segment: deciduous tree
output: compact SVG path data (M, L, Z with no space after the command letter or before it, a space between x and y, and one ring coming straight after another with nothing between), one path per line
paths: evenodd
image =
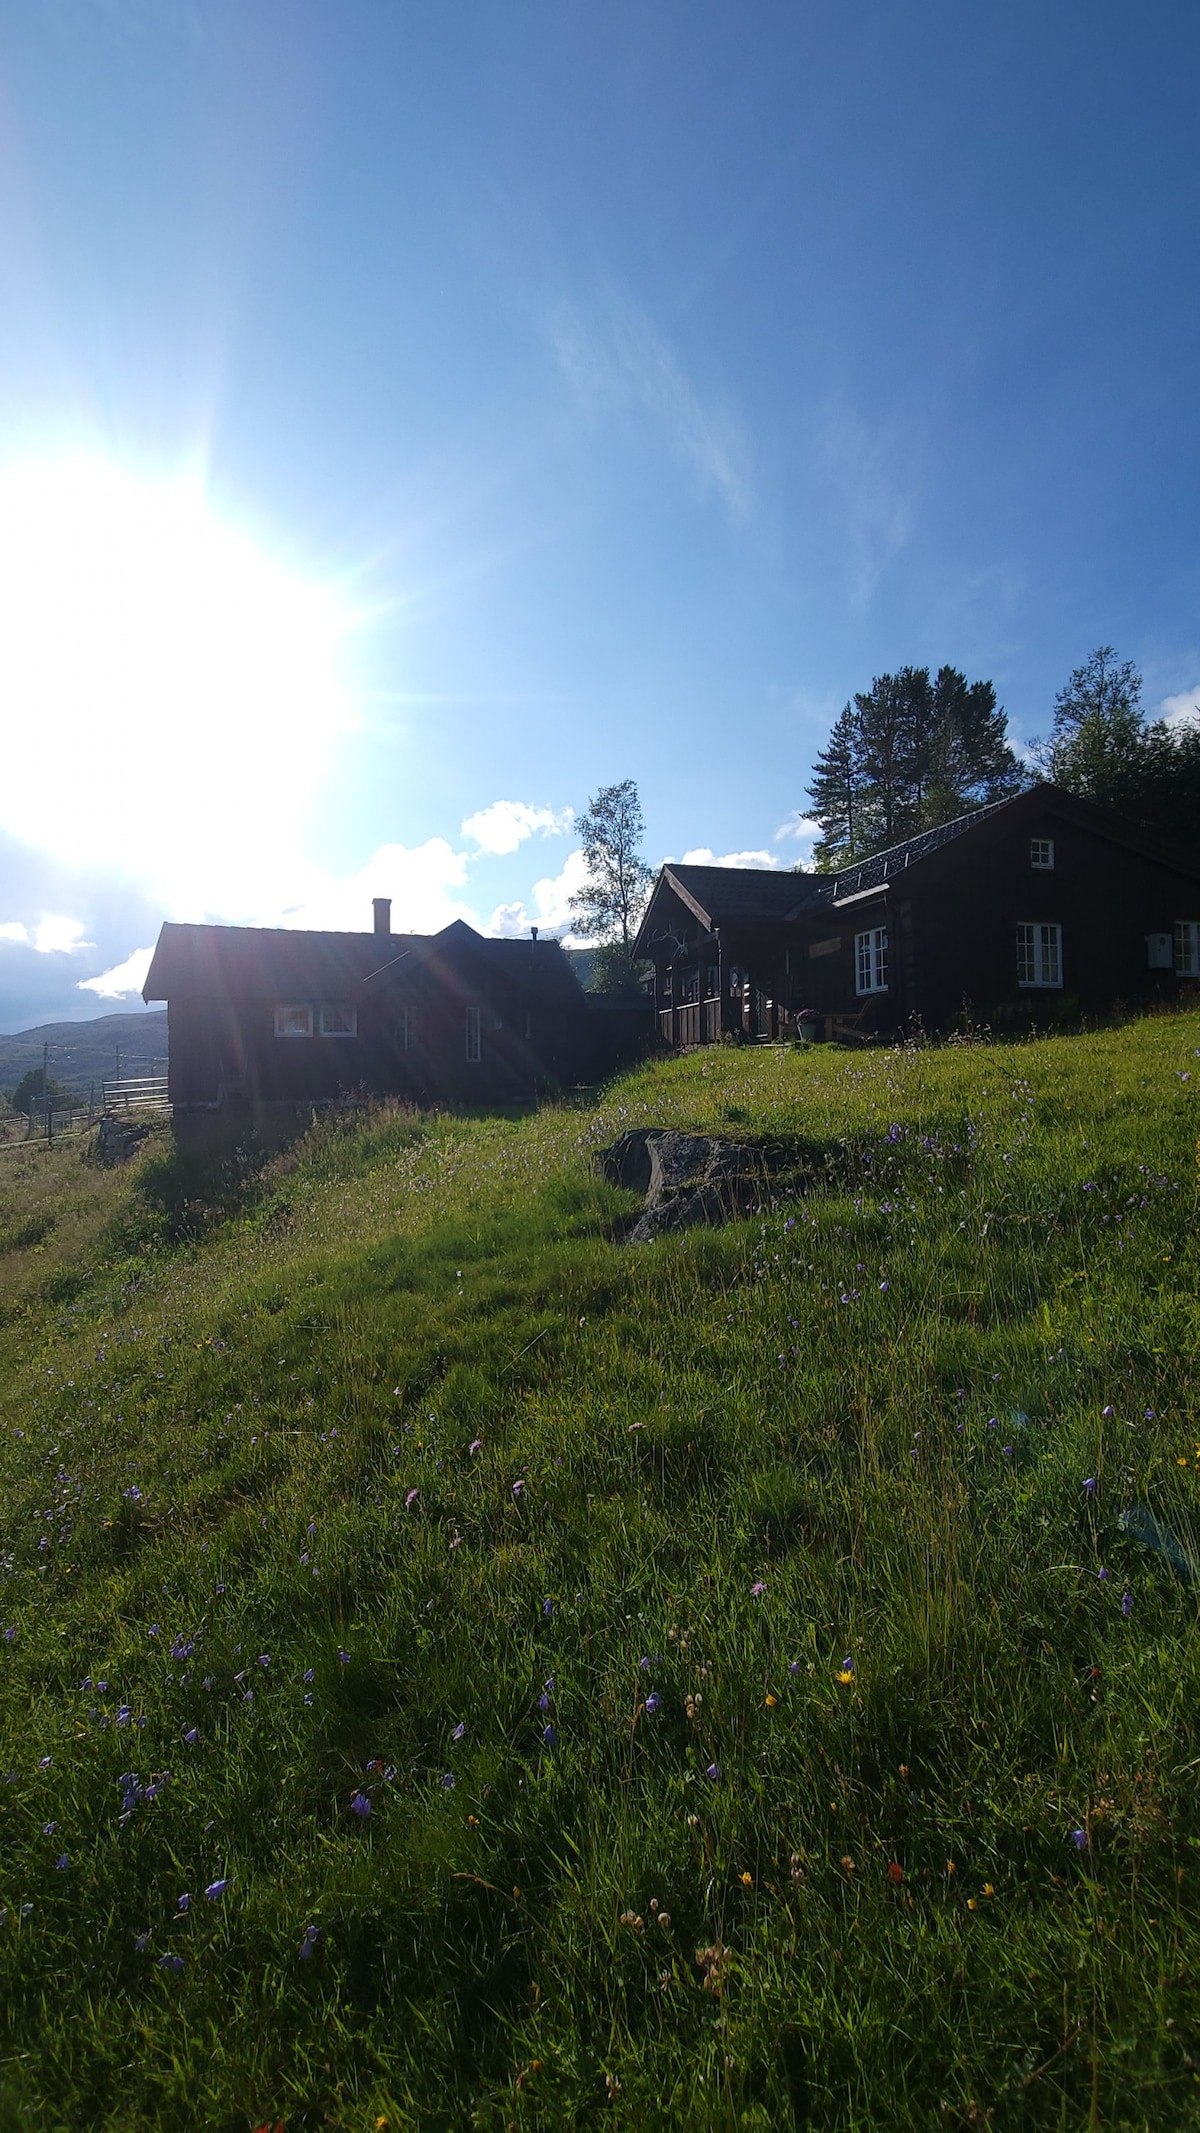
M11 1099L13 1110L26 1115L43 1109L48 1099L53 1104L65 1093L53 1075L48 1076L41 1065L27 1071L14 1090Z
M1045 776L1065 789L1113 809L1144 828L1164 832L1181 842L1195 845L1200 837L1200 725L1172 726L1161 720L1147 723L1141 707L1142 676L1131 661L1118 662L1112 646L1100 646L1072 674L1056 699L1051 736L1036 746L1035 754Z
M576 818L575 833L581 841L588 877L585 887L569 900L581 931L601 944L606 952L597 959L600 990L618 990L633 981L632 943L653 875L638 849L645 831L636 782L629 779L599 790L590 800L587 811Z
M1073 673L1056 698L1050 739L1038 745L1037 756L1048 778L1065 789L1110 807L1138 806L1144 774L1145 719L1141 709L1142 677L1131 661L1118 663L1113 646L1099 646Z

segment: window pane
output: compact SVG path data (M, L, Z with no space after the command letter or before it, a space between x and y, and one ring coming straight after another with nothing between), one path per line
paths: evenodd
M1034 929L1031 924L1019 923L1017 927L1017 966L1018 982L1022 984L1031 984L1036 982L1034 962Z
M300 1036L307 1037L312 1034L312 1009L307 1005L278 1005L275 1010L275 1032L277 1036Z

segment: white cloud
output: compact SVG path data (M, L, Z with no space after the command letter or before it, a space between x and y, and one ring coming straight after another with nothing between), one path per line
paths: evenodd
M821 833L820 822L796 812L777 828L774 841L794 840L800 848L798 852L789 862L794 865L807 866L811 863L814 846Z
M723 854L716 854L709 847L693 848L685 852L681 863L730 868L744 868L766 870L778 868L781 864L778 858L766 851L754 850Z
M62 915L44 915L34 930L33 944L38 953L75 953L94 944L86 940L84 926L76 919Z
M471 907L451 892L466 885L470 855L456 851L444 838L432 838L416 848L393 843L378 848L355 874L340 879L314 870L305 877L298 898L286 907L260 911L255 923L327 930L368 931L372 924L372 904L374 897L389 897L392 903L391 922L393 932L434 933L458 918L478 928L480 920Z
M1176 728L1188 727L1200 720L1200 683L1188 690L1165 698L1159 706L1160 714L1169 726Z
M40 954L72 954L94 945L85 938L85 928L78 920L62 914L45 914L32 929L17 921L0 923L0 940L31 947Z
M141 993L154 951L153 947L136 949L121 963L95 977L78 982L77 989L91 991L103 998L121 998Z
M587 936L571 931L573 915L569 907L570 898L582 889L587 879L587 867L582 849L569 854L559 875L540 879L534 885L532 893L532 910L523 900L497 906L484 930L493 935L513 937L528 933L532 924L543 931L556 931L569 945L583 945Z
M567 834L573 825L574 811L570 808L557 809L533 806L521 801L499 800L465 819L461 826L462 835L470 839L484 852L497 855L511 854L526 839L536 834L557 836Z
M637 413L652 421L669 451L705 489L715 492L735 520L747 518L752 500L750 450L741 425L730 412L704 400L686 372L675 349L628 294L610 285L588 306L565 302L557 307L550 322L550 336L559 365L585 406Z

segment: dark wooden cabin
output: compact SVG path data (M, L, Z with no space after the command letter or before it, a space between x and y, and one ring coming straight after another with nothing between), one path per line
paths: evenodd
M255 1104L320 1100L351 1092L399 1096L420 1104L499 1106L527 1102L549 1090L600 1077L647 1047L653 1032L647 1008L604 1014L582 990L558 942L549 939L486 939L458 920L434 936L391 933L388 900L376 899L374 931L348 933L164 923L142 996L168 1002L169 1096L174 1111L212 1110L234 1101Z
M1014 1025L1061 1008L1101 1012L1117 1002L1172 998L1186 981L1200 978L1200 854L1172 849L1108 811L1043 784L828 875L677 865L664 866L649 900L634 952L654 966L654 995L660 1038L673 1047L715 1042L728 1034L771 1039L807 1027L828 1034L893 1034L918 1022L930 1030L952 1026L965 1013Z

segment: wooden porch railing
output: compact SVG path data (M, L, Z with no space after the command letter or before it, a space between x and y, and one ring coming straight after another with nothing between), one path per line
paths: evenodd
M722 1033L722 999L719 994L700 1001L696 1000L675 1004L660 1010L658 1019L662 1039L670 1047L679 1048L720 1042Z

